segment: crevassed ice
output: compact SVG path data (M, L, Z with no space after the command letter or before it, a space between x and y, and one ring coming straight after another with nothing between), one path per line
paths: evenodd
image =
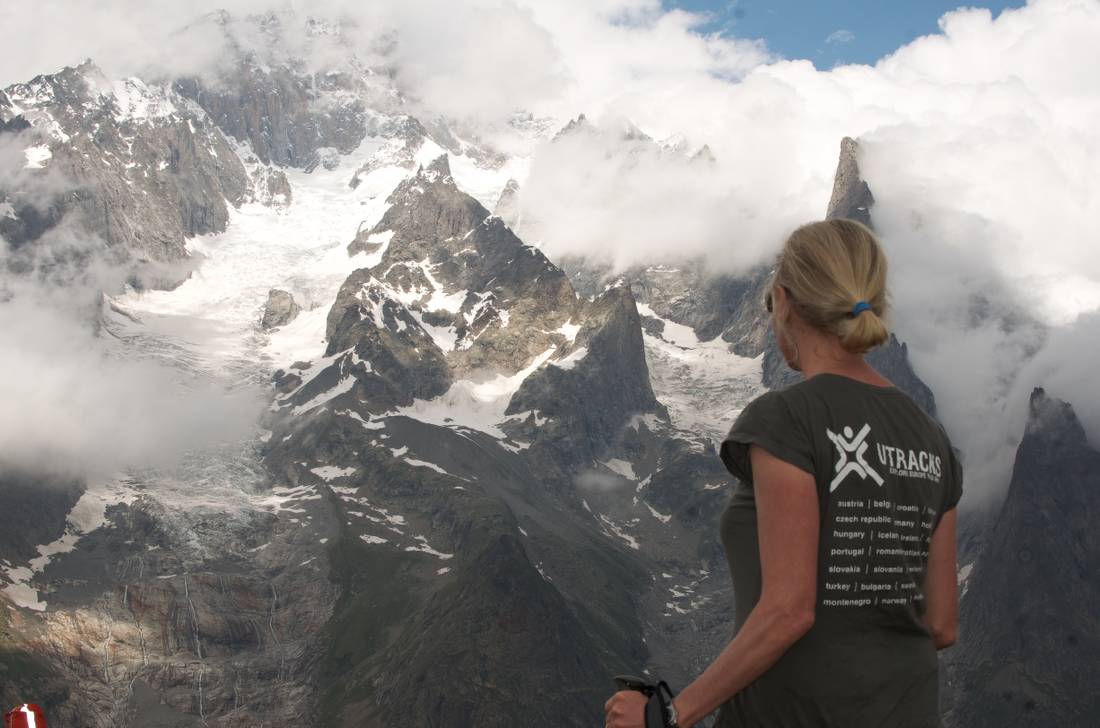
M746 404L765 390L762 380L762 354L755 358L741 357L729 350L729 344L720 338L701 343L692 329L660 317L646 304L638 304L640 314L660 319L665 325L661 336L654 336L643 330L646 358L654 393L668 409L672 424L677 428L695 435L708 446L721 441L738 413Z

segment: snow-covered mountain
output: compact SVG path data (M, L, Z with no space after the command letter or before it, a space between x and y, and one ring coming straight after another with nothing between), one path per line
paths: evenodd
M123 467L113 476L61 477L25 468L0 471L0 699L38 701L58 724L105 726L266 725L597 725L615 673L646 670L682 687L729 639L734 603L716 524L732 485L713 448L746 402L793 377L778 359L761 303L768 270L716 276L699 259L612 273L585 260L552 260L524 240L516 209L529 159L502 153L449 119L414 114L384 72L349 60L329 73L240 53L218 79L108 79L91 62L0 91L0 162L15 167L0 176L0 233L12 248L8 275L28 277L65 250L112 272L98 277L92 326L113 358L153 360L177 373L182 387L214 386L230 394L261 386L265 408L248 431L165 464ZM873 199L859 175L854 141L844 140L829 215L867 219ZM932 394L909 365L905 345L893 338L875 362L932 413ZM514 133L534 145L589 131L583 116L567 124L517 115ZM680 137L658 142L628 124L621 139L702 165L717 164L708 147L695 149Z
M252 437L190 455L174 467L131 470L112 478L46 486L21 473L5 475L5 514L35 513L40 525L4 550L5 699L34 690L55 716L79 723L168 724L307 721L388 725L398 718L444 724L587 723L599 716L607 680L625 664L658 669L681 682L718 643L728 618L698 631L696 605L728 590L713 529L697 529L720 510L725 478L710 450L714 431L677 430L651 384L646 351L673 391L684 391L682 360L710 360L753 393L760 376L752 360L697 342L687 326L675 336L644 334L634 297L623 286L583 297L563 272L486 210L524 165L439 132L444 127L346 97L336 142L293 135L318 126L305 103L285 87L307 88L291 71L241 67L239 94L208 94L190 81L168 84L105 80L93 64L5 90L4 125L27 150L22 179L50 174L80 183L80 196L61 195L52 223L11 238L28 257L63 222L78 228L121 267L180 262L182 274L106 290L97 324L118 355L150 357L229 388L270 381L271 407ZM3 190L14 226L33 209L14 186ZM191 216L186 196L199 178L208 215ZM542 688L549 679L573 688L568 707ZM268 110L258 137L249 124L258 104ZM100 217L70 207L85 196ZM78 161L94 166L95 176L72 173ZM177 165L180 134L192 158ZM204 229L177 223L203 218Z

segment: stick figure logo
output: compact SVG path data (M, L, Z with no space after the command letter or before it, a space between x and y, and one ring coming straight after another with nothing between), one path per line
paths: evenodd
M869 477L880 486L885 482L870 466L864 458L865 453L869 446L866 439L870 432L870 426L866 423L855 436L851 427L845 426L841 434L835 433L827 428L826 433L837 449L838 453L838 459L835 465L836 474L830 485L830 492L834 491L847 476L852 473L858 474L862 480ZM849 455L855 456L850 460Z

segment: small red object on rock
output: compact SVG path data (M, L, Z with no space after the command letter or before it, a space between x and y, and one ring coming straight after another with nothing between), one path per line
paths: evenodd
M42 710L37 704L23 704L14 708L9 712L4 715L4 728L47 728L47 724Z

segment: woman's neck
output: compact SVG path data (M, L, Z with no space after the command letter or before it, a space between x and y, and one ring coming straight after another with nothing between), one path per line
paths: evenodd
M799 367L804 377L808 379L818 374L827 373L837 374L853 379L882 386L889 386L893 384L876 371L866 360L864 354L854 354L843 349L838 338L815 332L805 332L798 337L797 344L800 356Z

